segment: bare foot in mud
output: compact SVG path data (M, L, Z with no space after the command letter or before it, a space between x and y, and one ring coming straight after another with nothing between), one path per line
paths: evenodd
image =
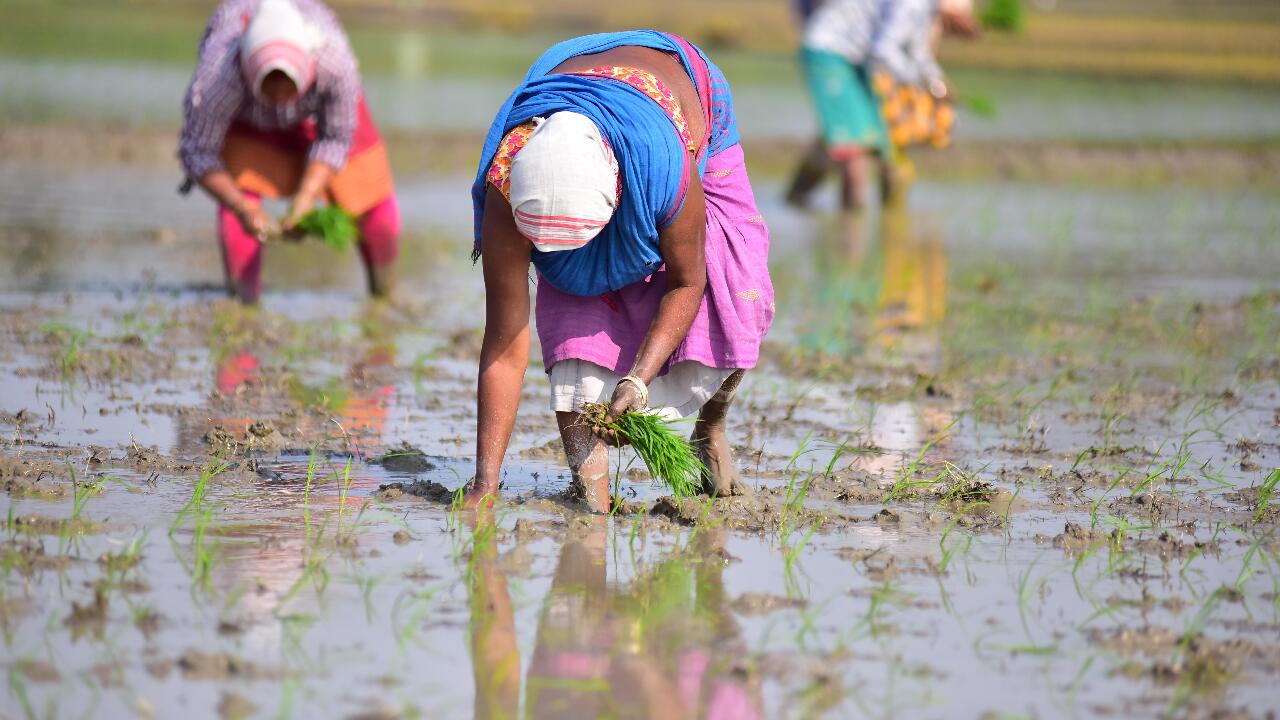
M469 485L460 502L460 509L467 510L487 509L493 507L499 497L499 487L476 483L472 481Z
M606 514L610 511L609 477L607 445L593 430L592 426L583 422L579 413L557 412L557 421L560 428L565 452L572 475L568 491L569 498L583 501L592 513Z
M724 431L719 429L711 429L700 433L696 432L690 441L707 470L702 477L702 492L718 497L743 496L752 494L751 488L743 482L733 458L731 446Z
M584 480L579 474L575 473L568 489L569 498L580 500L586 504L591 513L607 514L610 510L609 478L607 474Z

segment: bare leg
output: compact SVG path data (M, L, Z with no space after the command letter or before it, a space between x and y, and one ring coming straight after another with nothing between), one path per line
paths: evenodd
M829 169L830 161L821 141L817 141L804 155L799 166L796 171L786 195L786 201L793 206L800 207L806 206L810 195L821 183Z
M881 196L881 204L886 207L895 207L901 205L905 199L908 188L913 180L914 168L910 161L900 149L894 148L887 156L883 153L879 155Z
M608 457L606 443L583 422L580 414L571 412L556 412L557 419L561 432L564 448L572 475L570 490L571 494L581 498L593 512L606 513L610 510Z
M745 495L750 493L750 489L742 481L732 457L732 450L726 434L726 416L735 393L746 371L738 370L727 378L717 393L702 407L691 439L707 469L707 474L703 478L703 491L718 496Z
M366 265L366 278L370 294L375 298L386 299L391 296L396 286L396 278L395 265L390 264L380 266Z
M866 184L866 156L864 152L859 151L850 155L842 164L842 205L844 209L849 210L860 209L864 204L864 196Z

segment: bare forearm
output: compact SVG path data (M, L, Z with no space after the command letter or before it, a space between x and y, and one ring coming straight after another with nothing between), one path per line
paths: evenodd
M685 339L701 304L706 282L700 284L674 287L668 290L661 300L657 313L638 352L630 373L638 376L647 383L653 380L675 350Z
M333 167L323 161L310 161L307 166L299 187L298 196L309 200L318 197L328 185L335 172Z
M477 408L478 416L476 479L482 485L496 486L499 480L502 463L512 434L519 405L524 375L527 368L529 344L527 330L503 351L496 353L487 348L483 349L479 375Z
M247 200L227 171L219 169L208 172L199 178L199 184L214 200L238 215L243 214L247 204Z

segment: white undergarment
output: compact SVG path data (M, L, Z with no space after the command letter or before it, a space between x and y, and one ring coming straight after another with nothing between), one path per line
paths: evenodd
M649 385L649 407L669 420L695 416L703 405L712 398L735 369L712 368L695 361L684 361L672 366L669 372L656 378ZM606 368L584 360L568 359L553 364L549 374L551 385L551 409L555 412L580 412L584 403L608 403L621 376Z

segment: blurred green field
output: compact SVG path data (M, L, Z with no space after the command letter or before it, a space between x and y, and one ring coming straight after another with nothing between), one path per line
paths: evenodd
M777 66L789 59L796 42L796 22L784 0L703 0L695 4L664 0L626 4L587 3L582 0L334 0L333 4L347 24L364 67L379 72L395 65L385 33L422 32L430 39L433 69L453 75L518 73L548 40L572 34L631 27L658 27L679 32L715 50L740 79L767 81L783 77ZM1151 2L1102 3L1081 0L1060 3L1055 12L1030 12L1025 32L1015 35L989 33L979 42L945 42L942 59L949 68L1006 71L1061 72L1088 75L1280 84L1280 4L1233 0L1223 3ZM214 3L177 0L161 3L150 0L51 1L5 0L0 3L6 21L0 25L0 57L79 57L185 63L193 56L193 31L201 26Z

